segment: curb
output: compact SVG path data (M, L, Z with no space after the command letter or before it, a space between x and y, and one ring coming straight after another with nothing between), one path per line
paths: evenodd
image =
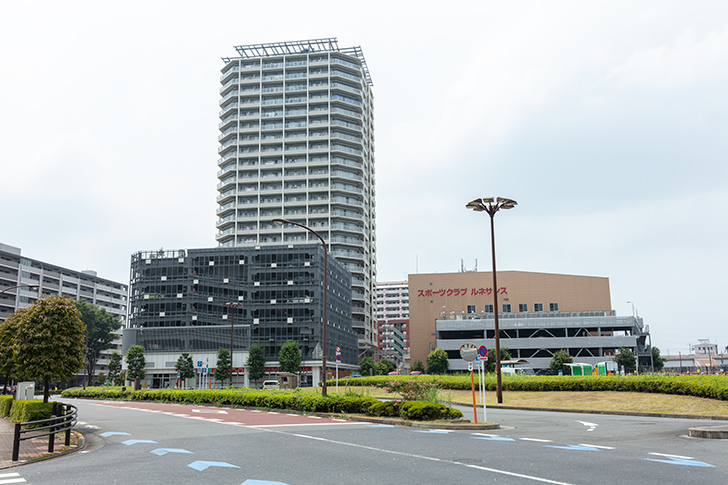
M688 419L709 420L728 421L728 416L696 415L641 412L617 411L591 410L568 409L558 408L543 408L515 406L491 405L490 409L505 409L514 410L537 411L543 411L568 413L596 414L634 416L680 419ZM470 406L473 404L453 403L462 406Z
M728 439L728 425L724 426L701 427L697 428L689 428L689 432L688 436L695 438L716 439Z

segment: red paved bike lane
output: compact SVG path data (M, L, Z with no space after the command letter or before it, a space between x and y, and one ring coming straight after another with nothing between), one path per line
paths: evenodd
M314 425L329 425L354 424L354 422L340 419L305 415L283 412L275 412L250 409L225 408L217 407L206 407L182 404L173 404L153 402L130 402L102 401L93 403L95 405L128 409L165 414L184 418L215 422L226 424L251 427L291 426Z

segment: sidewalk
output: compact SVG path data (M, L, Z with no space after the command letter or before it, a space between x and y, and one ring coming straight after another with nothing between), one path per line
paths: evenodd
M19 451L19 461L12 462L12 456L14 433L14 423L6 418L0 417L0 469L6 468L19 465L51 455L55 456L69 451L75 449L78 445L78 437L72 433L71 438L71 446L67 448L64 444L65 440L65 433L60 433L55 436L54 447L54 452L51 454L47 453L49 437L47 436L21 441Z

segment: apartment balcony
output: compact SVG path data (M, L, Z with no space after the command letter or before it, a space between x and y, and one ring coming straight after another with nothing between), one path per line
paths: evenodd
M233 112L237 113L237 109L240 103L236 102L232 102L224 106L222 110L219 113L219 118L223 119L227 117L227 115L234 113Z
M240 68L236 65L221 73L220 81L223 85L224 84L233 76L237 75L237 73L239 73Z

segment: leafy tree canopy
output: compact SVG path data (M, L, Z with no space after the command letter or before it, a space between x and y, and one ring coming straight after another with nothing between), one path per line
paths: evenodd
M195 375L195 370L193 361L191 356L187 353L182 353L178 360L176 365L176 369L180 374L180 378L184 380L185 379L193 378Z
M413 362L411 366L411 370L414 371L418 371L424 373L425 371L425 367L422 361L418 359Z
M626 373L633 372L636 368L636 358L633 353L629 348L624 347L620 347L617 354L614 359L617 363L620 369L624 367Z
M87 350L86 351L86 382L90 380L101 352L109 349L113 347L113 341L118 338L117 331L121 328L122 324L117 317L96 305L83 300L79 300L73 303L81 314L81 319L86 326L86 331L85 338Z
M265 360L263 348L258 344L252 344L250 347L247 363L247 371L251 380L256 381L262 378L265 374Z
M127 366L127 378L135 380L135 389L139 388L138 380L145 377L146 360L144 354L144 348L140 345L132 345L129 349L126 356Z
M111 355L108 366L108 375L109 379L116 385L118 385L120 380L120 375L122 367L122 356L117 351L113 351Z
M288 341L282 346L278 356L280 368L282 371L296 374L300 372L301 360L301 354L298 342Z
M45 387L44 402L48 401L50 381L71 379L83 366L85 326L77 309L72 301L60 295L51 295L38 301L22 312L16 312L8 318L13 320L16 331L14 350L14 358L18 374L28 379L42 381Z
M394 363L388 360L383 359L375 364L375 375L386 375L390 372L395 371L396 367Z
M230 380L232 370L230 364L230 350L226 348L219 348L217 355L217 360L215 372L215 379L221 382L228 381Z
M555 352L550 362L550 369L553 374L558 374L558 371L561 370L563 374L567 374L565 368L567 363L573 363L573 358L564 348Z
M654 371L661 371L664 367L666 360L660 356L661 354L660 349L656 347L652 347L651 351L652 353L652 360L654 367Z
M484 371L490 373L495 372L496 364L496 353L494 347L493 349L489 349L486 360L484 363ZM511 355L508 349L504 347L500 347L500 362L511 359Z
M375 363L372 357L365 357L361 359L359 371L362 376L369 376L375 374Z
M7 378L15 375L15 367L14 348L17 331L16 330L17 322L23 319L22 313L28 311L28 308L18 310L1 323L0 321L0 375Z
M430 353L427 358L427 373L437 375L446 374L449 368L448 356L446 352L442 349L437 348Z

